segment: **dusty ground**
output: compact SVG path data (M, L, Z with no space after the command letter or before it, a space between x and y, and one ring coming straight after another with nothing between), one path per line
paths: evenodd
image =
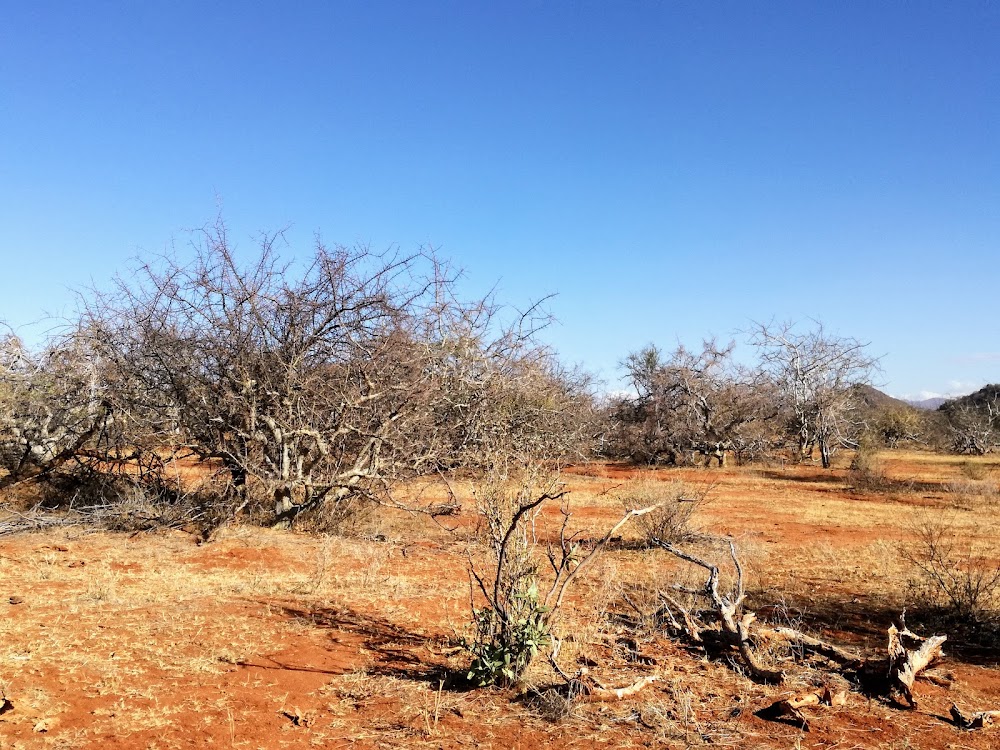
M909 712L852 691L845 707L809 709L810 731L755 715L776 699L809 689L816 673L790 668L788 683L779 687L758 686L724 663L708 661L651 632L642 636L643 663L630 660L612 615L623 610L623 592L637 602L672 576L687 574L662 554L625 543L608 552L582 579L559 629L568 638L563 659L589 658L603 682L623 685L652 672L663 678L629 701L577 705L570 716L559 716L564 704L524 700L511 691L456 689L448 676L468 665L468 656L455 647L469 632L467 560L474 538L471 508L453 531L407 516L376 518L355 537L319 537L250 528L230 528L215 543L199 546L183 531L132 536L71 529L0 539L0 688L11 705L0 716L0 747L113 748L483 747L488 748L591 747L880 748L988 748L1000 746L1000 729L961 733L944 721L951 702L974 710L1000 707L1000 673L995 646L949 642L943 671L955 676L951 688L919 683L919 709ZM882 458L891 483L887 491L873 495L853 489L844 464L832 471L800 466L656 471L654 478L711 487L698 521L706 530L735 536L749 565L752 603L763 615L788 621L856 647L880 648L887 625L907 605L914 630L922 626L919 596L899 545L912 545L927 519L945 519L981 560L1000 558L994 491L1000 470L997 464L917 453L892 453ZM574 527L600 532L621 515L620 487L636 470L594 463L569 473ZM553 507L538 522L543 539L559 516ZM553 675L541 664L529 679L543 686Z

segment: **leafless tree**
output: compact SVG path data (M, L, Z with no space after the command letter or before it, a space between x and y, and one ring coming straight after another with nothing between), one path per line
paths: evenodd
M454 298L451 287L436 290L437 307L425 319L428 328L420 335L432 373L435 394L432 409L417 441L436 447L430 452L440 469L460 467L506 473L505 465L526 466L533 463L583 459L588 455L597 427L592 378L586 373L563 366L551 350L538 342L536 334L550 321L539 304L524 312L506 311L489 298L466 304Z
M958 453L984 455L993 451L1000 443L1000 386L986 386L978 392L943 407L948 420L948 425L953 449Z
M241 493L250 479L262 484L274 504L277 521L287 521L329 499L343 499L355 493L378 494L389 475L388 465L407 421L418 412L428 378L413 340L416 311L430 284L414 277L415 257L378 257L363 249L328 248L318 243L311 258L302 267L280 262L276 252L279 234L262 236L256 257L247 265L240 264L221 221L204 230L193 261L185 264L169 256L140 266L133 275L119 278L112 294L96 294L85 304L84 325L107 370L117 415L130 421L134 433L172 448L182 446L204 459L221 460Z
M701 453L709 464L714 458L722 466L727 451L735 451L739 459L747 457L769 442L768 437L777 414L767 381L754 372L736 364L732 357L734 345L719 346L714 339L704 341L700 353L680 346L666 358L654 345L628 355L623 364L637 396L618 402L617 416L627 449L634 457L650 462L685 463L695 453Z
M41 351L32 351L11 331L0 339L0 467L7 472L0 480L0 486L9 486L22 481L43 479L78 457L80 451L98 441L110 426L110 407L92 355L81 339L72 335L54 337Z
M781 394L784 404L790 415L790 427L797 439L799 455L804 458L811 457L815 446L819 448L823 467L828 468L838 447L856 445L855 433L860 426L852 417L857 397L852 386L869 383L878 365L878 358L868 353L868 344L857 339L829 335L820 322L803 332L794 323L774 324L756 324L749 335L750 343L759 348L762 371L769 375Z
M524 450L541 450L539 431L551 441L564 441L562 418L575 392L560 401L559 388L573 390L533 340L537 327L533 312L502 327L497 305L490 299L463 304L455 296L455 274L430 255L380 255L363 248L328 248L319 241L305 263L293 264L279 260L280 234L262 235L251 261L242 264L221 220L203 230L190 263L168 256L141 265L106 294L96 293L85 301L82 326L99 355L117 420L128 424L134 442L160 450L181 448L226 467L241 506L259 489L273 505L276 523L290 523L302 512L357 497L392 503L390 489L404 476L441 471L465 462L495 435L536 440Z

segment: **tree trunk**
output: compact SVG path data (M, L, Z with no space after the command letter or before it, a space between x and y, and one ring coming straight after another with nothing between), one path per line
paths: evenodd
M820 438L819 442L821 454L822 467L826 469L830 468L831 464L831 456L829 442L824 438Z

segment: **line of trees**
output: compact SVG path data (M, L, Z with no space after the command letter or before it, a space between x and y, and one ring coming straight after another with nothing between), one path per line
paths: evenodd
M869 384L878 364L863 341L828 334L819 323L803 331L791 323L780 324L756 324L748 333L748 342L759 356L752 367L735 362L733 343L721 347L714 338L704 341L700 352L680 346L668 356L652 345L627 356L623 365L635 395L616 399L610 410L616 432L612 444L616 454L651 463L679 464L693 462L700 454L708 464L715 460L722 464L728 451L740 461L753 460L791 443L798 459L812 459L817 449L823 466L828 468L837 449L856 446L866 423L859 413L858 386Z
M821 325L755 324L744 334L753 362L737 362L734 345L708 338L698 350L679 346L668 354L652 345L626 355L622 364L630 393L601 400L592 377L562 365L537 336L548 320L539 306L517 314L490 298L462 300L454 271L432 254L398 255L317 243L307 258L292 264L279 258L280 234L262 235L249 262L240 260L221 220L201 231L190 260L167 256L139 263L104 291L81 294L78 320L35 352L9 331L0 341L0 489L21 483L52 484L64 498L98 482L100 496L120 494L123 483L175 503L182 494L173 459L191 455L215 470L209 501L223 518L247 510L273 523L290 524L305 512L360 501L399 505L394 489L405 479L467 470L496 471L496 456L516 465L575 460L591 455L662 464L748 462L783 449L790 458L819 461L828 468L837 449L857 446L862 435L876 433L889 445L919 438L921 426L910 412L864 410L864 390L879 365L864 341L829 334ZM1000 422L995 392L982 409L956 408L951 422L956 450L989 451ZM422 511L446 514L449 506L422 507Z

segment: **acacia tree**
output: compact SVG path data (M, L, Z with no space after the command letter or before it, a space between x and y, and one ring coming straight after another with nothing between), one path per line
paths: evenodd
M0 480L0 486L8 486L23 481L44 479L67 463L80 458L80 451L98 442L110 426L110 407L92 355L84 340L72 335L56 337L39 351L32 351L13 333L9 332L0 339L0 467L7 472Z
M554 469L552 462L585 457L598 430L592 379L588 373L563 366L551 350L538 342L537 334L549 321L540 304L511 316L491 298L466 304L454 298L451 287L435 286L436 307L424 318L426 325L419 338L426 350L425 361L435 388L422 426L416 425L415 441L425 447L434 469L446 470L457 466L504 473L498 463L509 462L521 466L542 461Z
M732 358L734 344L720 347L714 339L704 341L700 353L680 346L666 358L654 345L630 354L623 364L637 397L619 401L617 417L625 433L625 441L630 453L648 461L684 462L692 452L701 452L709 463L713 458L724 464L725 451L732 450L741 458L751 454L762 442L767 443L768 426L776 414L767 383L757 373L737 365Z
M552 398L559 380L536 352L531 325L498 326L496 305L489 299L462 304L455 296L455 275L431 256L377 255L364 248L328 248L319 242L304 265L282 264L275 249L281 235L264 235L251 262L241 264L221 221L205 229L189 264L167 257L142 265L108 294L96 294L86 303L83 324L100 356L117 416L129 424L134 443L155 450L183 448L202 458L219 461L231 475L234 503L246 504L262 487L279 523L291 522L302 512L358 496L392 503L390 488L403 476L440 471L463 462L497 430L535 434L545 424L551 438L567 402Z
M915 442L921 440L921 435L924 425L920 413L914 408L904 408L895 407L882 409L875 417L872 427L875 433L886 446L894 449L904 442Z
M789 414L789 426L797 440L799 457L811 458L815 447L819 447L823 468L829 468L832 456L840 446L857 446L856 433L860 425L851 418L857 404L855 385L869 383L878 365L878 359L867 352L869 344L854 338L838 337L826 333L821 322L801 333L793 322L780 324L756 324L749 337L750 343L759 349L761 370L768 374L774 383Z
M291 521L302 511L356 494L378 495L390 480L407 422L420 416L430 380L414 337L432 281L417 278L417 257L376 256L365 249L328 248L318 242L310 259L302 267L281 263L275 249L280 234L263 236L254 260L240 264L221 221L203 231L193 260L186 264L168 256L140 266L132 277L119 278L112 294L97 294L85 304L84 326L105 367L117 413L129 421L137 442L184 447L201 458L219 460L230 471L237 493L244 495L249 479L266 488L279 522Z

